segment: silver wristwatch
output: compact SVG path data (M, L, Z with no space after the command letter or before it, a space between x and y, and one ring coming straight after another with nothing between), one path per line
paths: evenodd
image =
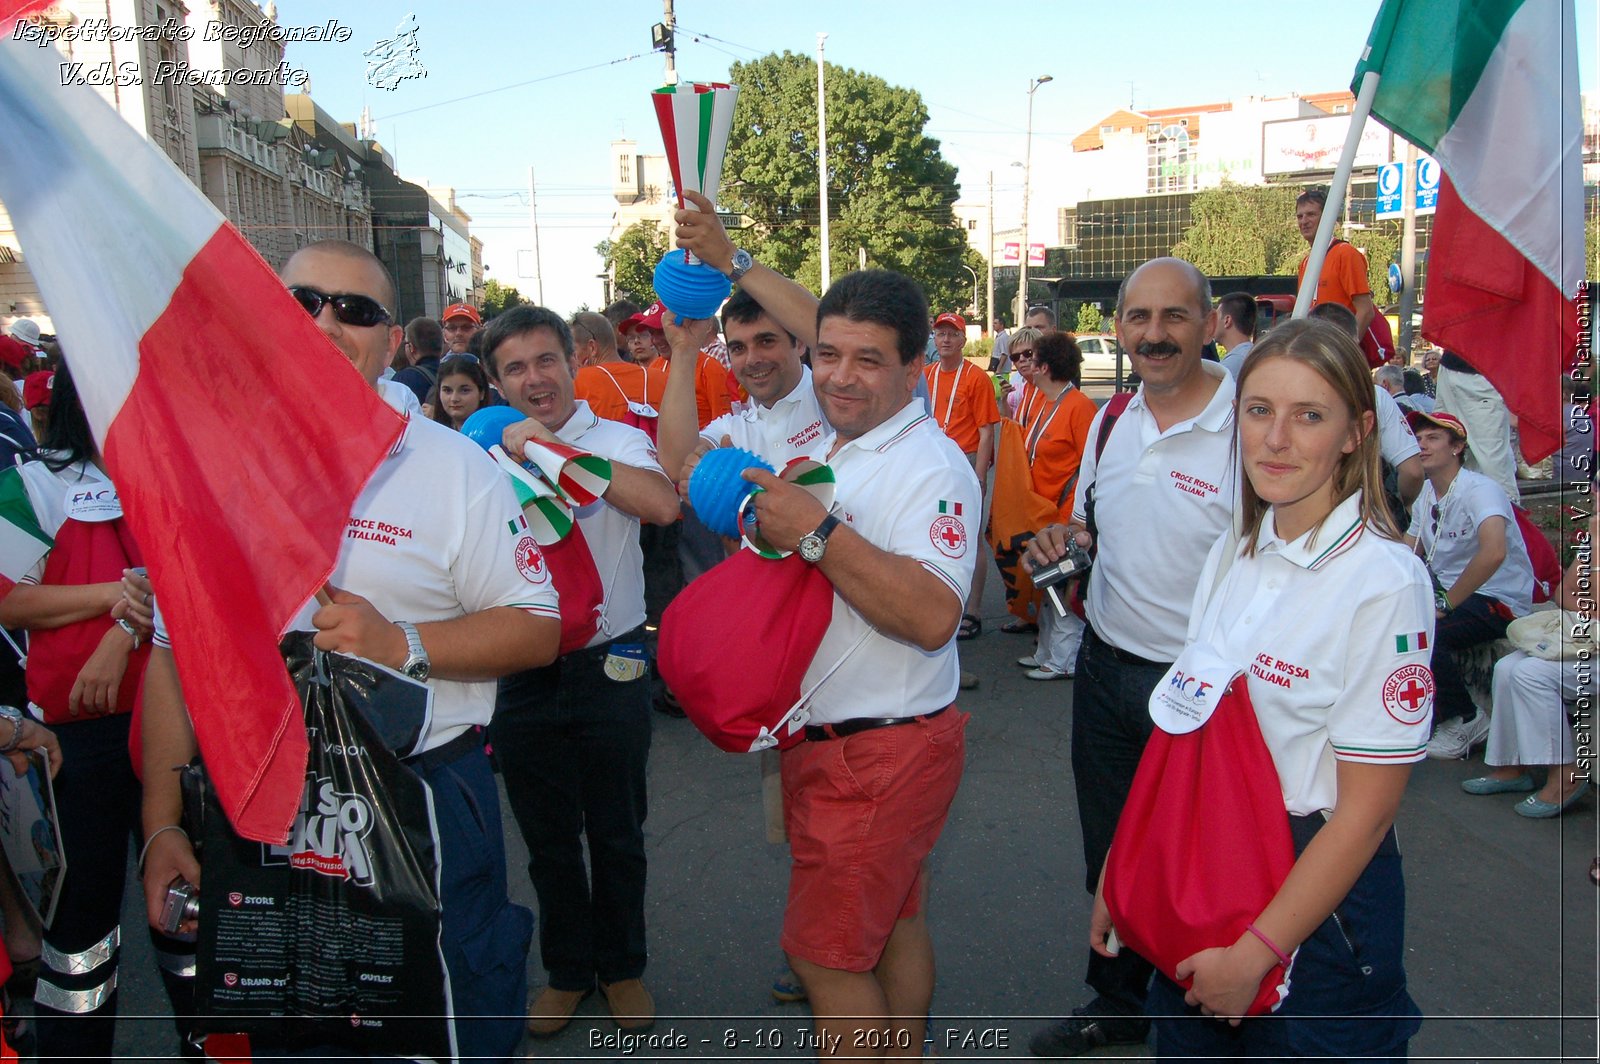
M26 718L22 712L15 707L0 705L0 722L9 722L11 729L4 744L0 746L0 754L7 754L17 749L21 742L23 735L23 726Z
M405 675L420 682L428 679L431 669L431 661L422 643L418 630L413 623L404 621L394 622L402 631L406 639L408 654L400 670Z
M815 530L801 537L797 545L799 554L804 561L814 564L820 562L824 555L829 535L840 523L840 519L830 512Z
M732 283L739 283L743 275L755 265L754 260L748 251L741 248L736 248L733 255L731 266L728 276Z

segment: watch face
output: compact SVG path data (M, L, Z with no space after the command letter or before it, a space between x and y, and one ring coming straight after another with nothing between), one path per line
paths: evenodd
M826 545L825 538L814 533L809 533L801 538L798 542L798 552L802 559L810 563L815 563L823 557Z
M430 664L426 659L408 664L403 671L409 677L415 680L424 681L428 678L430 671Z

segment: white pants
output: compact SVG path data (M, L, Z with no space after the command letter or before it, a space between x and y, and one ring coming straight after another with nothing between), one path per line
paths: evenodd
M1520 503L1520 495L1516 480L1516 460L1511 451L1511 430L1509 412L1503 399L1487 378L1441 367L1438 376L1436 410L1453 414L1460 418L1468 433L1465 466L1491 478L1504 489L1513 503Z
M1552 766L1570 764L1575 760L1575 747L1565 701L1578 698L1585 687L1593 694L1595 661L1547 661L1516 650L1496 664L1493 677L1493 704L1485 760L1488 765ZM1584 669L1586 684L1580 684L1579 665Z
M1085 625L1077 615L1069 611L1063 619L1046 595L1039 604L1038 614L1040 631L1035 657L1041 667L1068 674L1073 674Z

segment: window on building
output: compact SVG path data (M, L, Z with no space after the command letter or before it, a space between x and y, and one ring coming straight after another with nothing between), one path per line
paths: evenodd
M1334 106L1333 113L1336 114L1343 114L1348 113L1348 105L1344 104L1338 104Z
M968 219L966 226L969 231L978 229L976 219Z
M619 156L619 183L626 185L632 183L632 160L630 156L626 155Z

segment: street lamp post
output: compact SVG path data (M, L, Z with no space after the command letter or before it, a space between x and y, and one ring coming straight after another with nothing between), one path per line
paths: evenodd
M977 272L971 267L961 262L961 267L972 275L974 288L973 289L973 298L972 309L975 316L980 317L980 328L982 327L980 311L981 307L979 303L979 285Z
M1028 288L1029 226L1031 170L1031 148L1033 101L1034 94L1040 86L1053 80L1052 75L1042 75L1029 80L1024 170L1024 194L1020 265L1016 312L1016 323L1021 326L1028 304Z

